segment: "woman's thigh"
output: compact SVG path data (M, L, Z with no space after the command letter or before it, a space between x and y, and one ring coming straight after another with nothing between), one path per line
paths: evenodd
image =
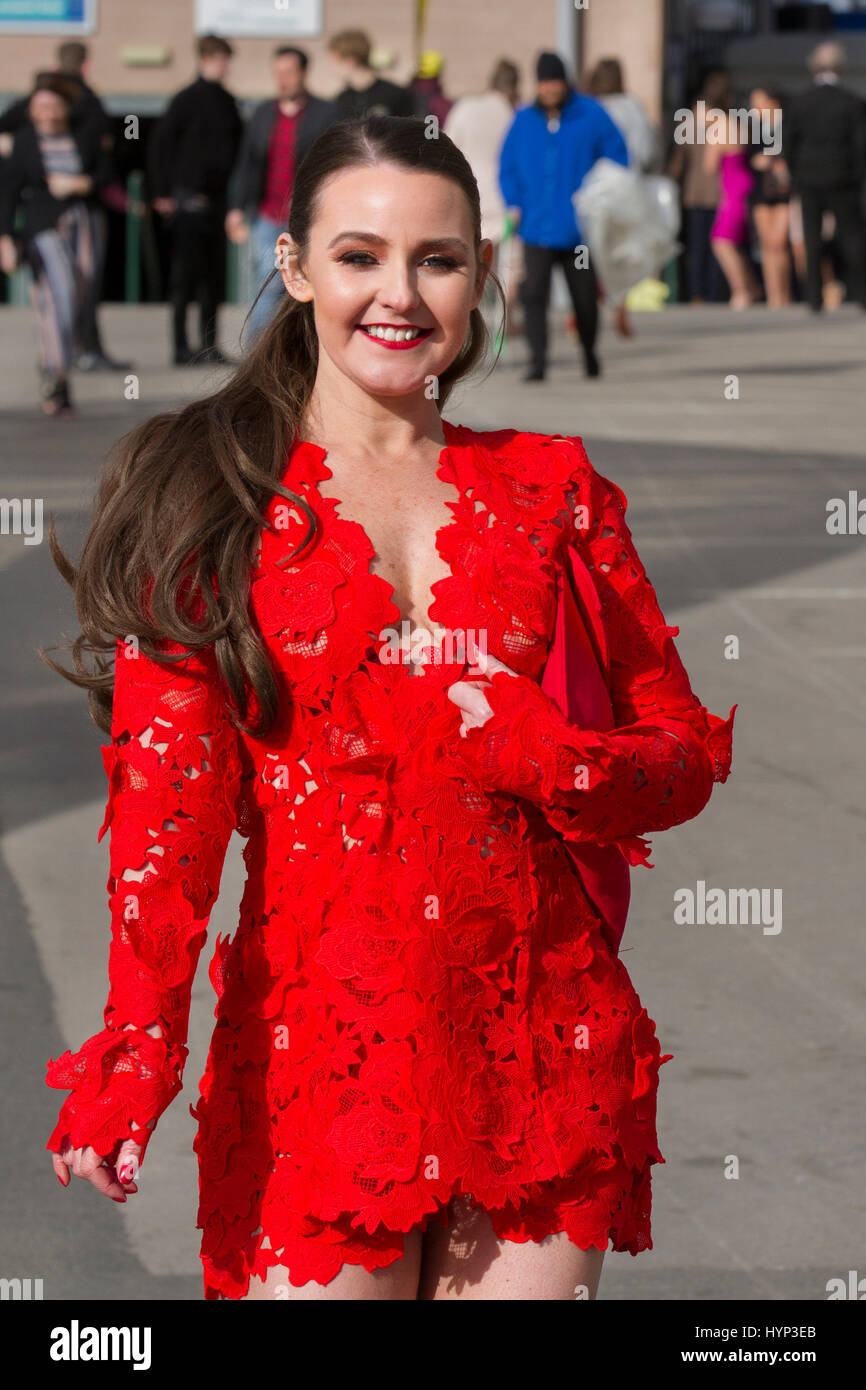
M595 1299L605 1253L596 1249L584 1251L572 1243L564 1232L547 1236L543 1241L520 1243L497 1238L488 1214L463 1198L454 1198L449 1209L453 1219L447 1228L432 1222L424 1237L419 1296L421 1300L520 1300L569 1301L577 1299Z
M787 203L774 205L759 205L755 207L755 222L760 241L765 248L771 250L782 250L788 245L789 212Z
M787 249L789 243L790 229L790 216L788 204L777 204L768 209L770 216L768 220L768 242L773 250L782 250Z
M417 1228L404 1235L404 1255L386 1268L368 1271L361 1266L346 1264L328 1284L322 1285L310 1280L298 1288L289 1283L287 1267L277 1265L268 1270L266 1278L251 1277L246 1301L319 1301L416 1300L421 1260L422 1232Z

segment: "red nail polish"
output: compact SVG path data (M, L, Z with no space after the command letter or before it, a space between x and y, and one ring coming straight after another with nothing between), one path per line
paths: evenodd
M57 1174L58 1181L60 1182L61 1186L65 1187L66 1185L63 1180L61 1176Z

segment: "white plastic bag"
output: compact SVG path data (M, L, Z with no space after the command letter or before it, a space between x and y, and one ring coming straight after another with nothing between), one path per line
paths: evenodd
M616 303L635 285L648 277L655 277L666 263L683 249L676 237L680 221L679 188L673 180L659 175L644 176L638 170L625 167L607 158L601 158L593 167L572 199L581 230L606 293Z

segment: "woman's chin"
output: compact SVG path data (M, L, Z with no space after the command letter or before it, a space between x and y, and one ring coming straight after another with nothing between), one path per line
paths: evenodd
M352 378L360 388L372 395L381 396L400 396L412 394L420 390L429 389L430 383L436 380L437 374L431 367L387 363L373 370L368 369L352 373Z
M377 396L403 396L425 389L435 399L435 388L431 392L431 384L446 370L452 358L437 345L438 351L425 345L415 349L389 350L380 346L365 343L357 345L358 351L349 344L349 351L332 358L334 365L360 389ZM452 356L459 354L459 346Z

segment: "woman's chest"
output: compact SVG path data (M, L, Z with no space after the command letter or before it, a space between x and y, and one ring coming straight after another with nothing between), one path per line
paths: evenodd
M518 672L539 678L549 650L555 617L557 552L564 539L561 515L548 505L543 515L517 511L467 485L445 488L435 482L419 496L396 500L342 487L339 498L311 488L299 490L316 518L316 533L311 545L298 553L308 525L301 511L286 507L281 529L263 533L261 551L252 586L253 613L275 662L291 682L302 685L346 677L360 666L404 668L417 675L427 643L462 664L468 638Z
M406 625L411 633L437 629L432 613L437 586L449 579L453 570L440 548L440 542L454 520L455 488L434 477L403 489L397 496L385 485L369 485L362 491L335 478L329 481L329 493L318 492L324 521L330 508L334 525L329 528L333 535L342 522L345 537L353 530L360 557L366 560L367 574L391 590L390 601L398 610L400 626Z

